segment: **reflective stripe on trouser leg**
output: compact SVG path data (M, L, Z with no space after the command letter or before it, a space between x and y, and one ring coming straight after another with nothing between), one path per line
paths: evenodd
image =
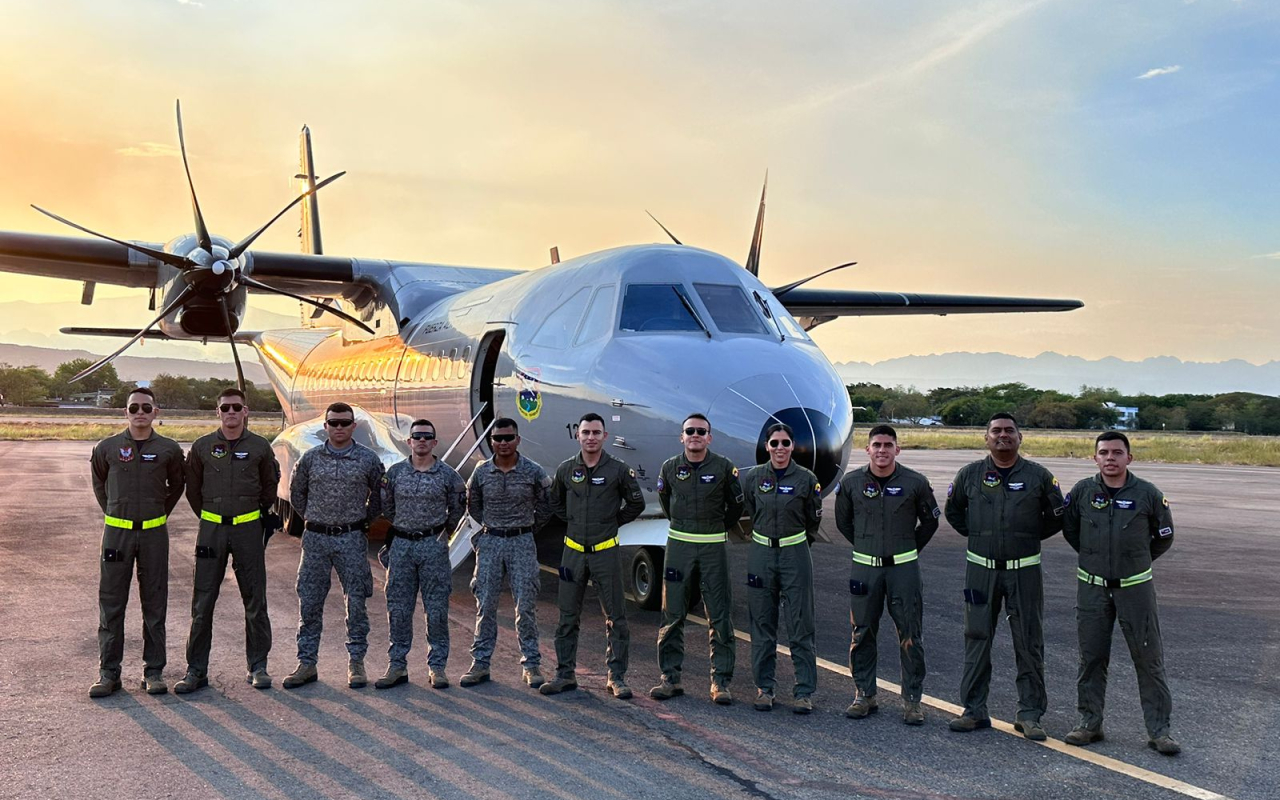
M918 562L910 562L885 568L888 612L897 629L901 670L900 674L903 700L917 702L921 699L926 669L922 622L923 609L922 584Z
M1120 626L1125 636L1136 671L1145 724L1150 738L1155 739L1169 734L1172 699L1165 677L1162 642L1154 582L1146 582L1112 591Z
M1017 669L1017 685L1019 697L1017 720L1039 721L1048 708L1044 672L1043 602L1042 574L1040 565L1013 570L1005 570L1001 576L1006 588L1006 610L1011 632Z
M787 611L789 646L795 674L794 696L798 698L811 696L816 690L817 677L815 608L812 560L810 548L803 544L780 549L779 574L781 581L781 592Z
M971 563L967 563L964 587L972 595L965 598L964 615L964 648L965 658L960 687L960 698L966 714L980 719L989 717L987 706L991 673L990 651L1003 596L1001 586L998 581L999 572ZM980 593L982 602L973 602Z

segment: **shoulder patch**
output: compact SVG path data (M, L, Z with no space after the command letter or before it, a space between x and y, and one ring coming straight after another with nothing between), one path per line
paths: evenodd
M1162 538L1167 538L1173 535L1173 531L1171 527L1163 527L1158 530L1158 536Z
M820 493L822 488L820 483L815 482L814 489L815 493Z
M955 484L953 481L948 486L946 493L946 497L950 498L953 496Z
M636 479L636 473L634 469L629 468L628 471L630 477L634 479L635 477Z
M739 471L737 467L736 466L732 468L732 474L735 478L739 477Z
M1167 495L1162 495L1162 503L1163 507L1168 508L1170 505Z

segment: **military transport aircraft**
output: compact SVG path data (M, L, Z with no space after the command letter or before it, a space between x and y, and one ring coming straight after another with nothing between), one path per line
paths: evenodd
M605 416L610 451L633 467L650 503L646 516L622 529L636 600L651 608L660 598L660 565L667 534L654 496L659 465L679 449L677 428L690 412L702 412L712 420L715 450L744 466L764 461L763 431L776 420L794 428L797 461L812 469L827 492L846 468L852 445L852 413L845 386L806 331L840 316L1072 310L1083 304L1075 300L960 296L811 289L802 281L771 289L758 278L765 202L762 194L745 268L721 255L679 243L635 245L585 255L525 272L323 255L314 192L342 174L317 182L306 128L301 141L302 175L308 190L259 229L237 243L208 233L187 160L179 105L177 133L190 190L195 229L162 245L116 239L39 210L95 238L0 232L0 270L84 281L83 303L90 304L97 282L150 289L154 320L140 329L66 328L62 331L127 337L126 345L85 372L106 363L143 336L223 341L253 345L285 410L287 426L274 443L285 477L280 488L284 518L300 523L287 507L289 470L304 450L322 441L324 408L335 400L347 401L357 410L359 440L376 450L388 465L407 456L404 437L413 418L430 417L443 441L453 441L445 457L466 475L488 452L484 434L498 416L519 420L523 452L550 469L576 452L575 427L582 412L595 411ZM240 331L249 290L286 295L315 307L308 325L294 330ZM248 248L267 227L300 202L303 216L303 254L259 253ZM468 548L454 546L455 568Z

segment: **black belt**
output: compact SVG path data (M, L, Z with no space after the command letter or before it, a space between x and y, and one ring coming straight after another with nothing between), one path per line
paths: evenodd
M534 526L525 526L527 527L509 528L498 528L484 527L484 533L502 538L509 538L525 534L534 532Z
M427 538L436 537L447 530L447 524L441 524L434 528L421 530L405 530L392 526L391 531L396 538L402 538L413 541L421 540Z
M366 528L363 521L350 523L341 525L325 525L308 521L304 525L306 531L332 536L340 535L355 531L362 531Z

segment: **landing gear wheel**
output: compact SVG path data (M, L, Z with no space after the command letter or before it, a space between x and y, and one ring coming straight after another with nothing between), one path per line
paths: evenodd
M637 606L645 610L656 610L661 607L662 589L662 567L665 553L659 547L641 547L636 551L631 563L632 585Z

